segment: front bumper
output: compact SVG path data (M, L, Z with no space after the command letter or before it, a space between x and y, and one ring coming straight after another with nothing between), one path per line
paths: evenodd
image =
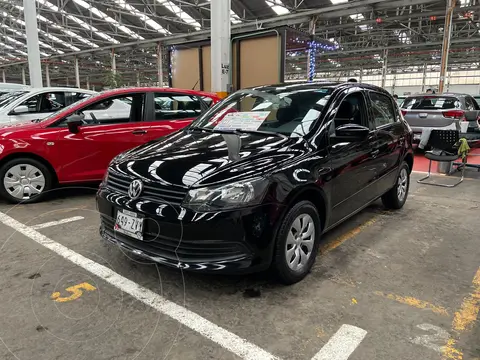
M197 213L176 205L168 205L150 200L132 200L124 195L116 194L107 188L101 188L97 195L97 205L101 217L100 234L103 239L118 246L123 250L157 263L172 267L195 271L219 273L239 273L260 271L269 267L272 260L275 217L277 206L263 205L252 208L225 212L209 213ZM117 209L125 209L145 215L144 240L138 240L113 230Z

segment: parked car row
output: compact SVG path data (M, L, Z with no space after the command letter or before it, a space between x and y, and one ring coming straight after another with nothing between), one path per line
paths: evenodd
M387 208L400 209L407 199L410 175L413 165L412 132L391 95L379 87L355 83L328 83L322 82L259 87L237 91L222 101L213 94L195 91L159 88L118 89L95 95L91 94L72 104L48 97L67 106L43 119L3 127L0 131L0 195L12 203L40 201L55 185L102 181L96 197L101 218L100 237L138 256L170 266L205 272L249 272L271 268L285 284L295 283L307 275L315 261L322 233L334 227L380 197Z

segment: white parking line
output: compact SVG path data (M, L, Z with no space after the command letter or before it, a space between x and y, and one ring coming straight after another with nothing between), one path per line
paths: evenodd
M33 225L32 224L31 228L36 230L50 227L63 224L72 222L82 220L85 218L81 216L74 216L76 217L72 217L56 221L53 221L41 224Z
M278 360L280 359L257 346L203 318L197 314L168 300L148 289L141 286L106 267L95 262L79 254L43 235L31 227L25 225L5 214L0 211L0 222L11 228L86 270L147 305L168 316L176 320L187 327L195 331L243 359L254 360Z
M368 332L358 327L344 324L340 328L330 339L324 346L311 360L347 360L349 357L361 342Z

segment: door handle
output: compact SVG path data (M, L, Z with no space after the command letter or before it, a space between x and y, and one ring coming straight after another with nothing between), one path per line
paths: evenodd
M132 131L132 134L137 135L143 135L147 133L147 131L142 129L140 129Z
M373 158L376 158L378 155L380 151L378 150L373 150L371 154Z

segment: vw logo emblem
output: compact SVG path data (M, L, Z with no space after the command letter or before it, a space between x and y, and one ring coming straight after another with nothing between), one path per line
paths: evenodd
M137 199L141 194L143 190L143 183L141 180L137 179L131 182L128 190L128 194L131 199Z

